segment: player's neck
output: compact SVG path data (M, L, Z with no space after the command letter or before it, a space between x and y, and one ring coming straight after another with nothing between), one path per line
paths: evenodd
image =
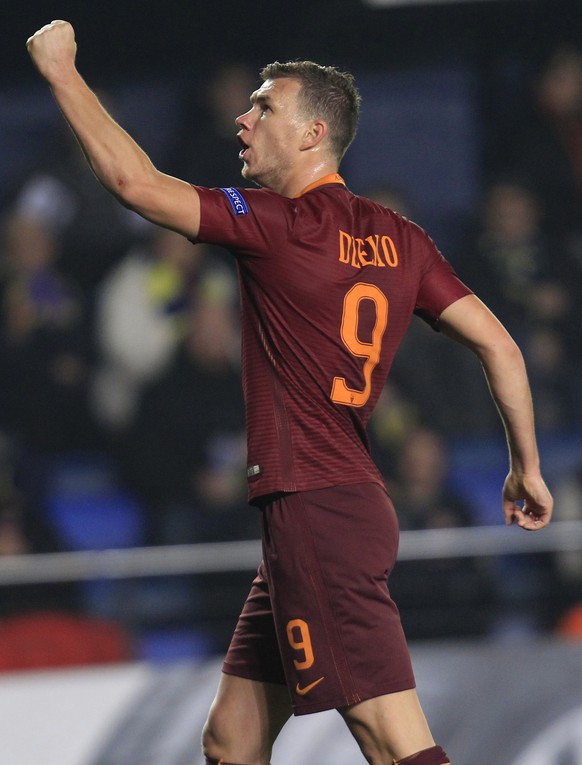
M290 174L282 183L280 188L274 189L283 196L290 198L298 197L307 187L311 186L321 179L329 175L335 174L339 171L336 163L318 163L302 169L298 172Z

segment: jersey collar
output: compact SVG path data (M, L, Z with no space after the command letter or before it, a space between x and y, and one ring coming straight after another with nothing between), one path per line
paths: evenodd
M340 184L346 186L344 179L337 173L332 173L323 177L312 183L306 187L298 194L293 197L294 199L298 198L302 196L308 192L323 185L330 184Z

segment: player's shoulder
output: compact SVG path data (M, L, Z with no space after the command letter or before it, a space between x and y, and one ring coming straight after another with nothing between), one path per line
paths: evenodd
M366 214L374 218L380 218L390 223L393 227L422 232L423 230L419 225L401 213L367 196L349 192L350 203L353 208L357 209L360 215Z
M386 215L392 218L397 219L407 220L405 217L393 209L378 201L371 197L364 194L358 194L348 189L348 194L352 204L357 205L380 215Z
M424 228L417 222L412 220L403 214L368 197L351 193L352 205L355 215L360 220L367 219L375 225L379 225L391 237L416 253L433 253L438 250L436 244Z
M262 217L279 214L293 207L292 201L269 189L263 188L251 188L235 186L207 188L196 187L200 194L203 207L209 205L214 208L221 207L229 210L234 217L241 220L259 215Z

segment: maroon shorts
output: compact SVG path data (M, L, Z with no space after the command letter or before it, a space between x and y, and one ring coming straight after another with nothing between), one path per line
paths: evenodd
M240 617L223 668L225 673L259 681L288 685L295 715L343 707L377 696L413 688L415 684L408 650L397 609L389 594L387 579L396 559L399 532L394 508L385 490L378 484L358 484L281 495L263 506L263 560Z

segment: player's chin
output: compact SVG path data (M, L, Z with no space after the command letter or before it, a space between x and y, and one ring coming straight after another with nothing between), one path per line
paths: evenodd
M248 181L252 181L254 180L254 176L252 172L251 172L247 163L243 163L243 165L241 169L241 175L244 179Z
M244 179L253 183L262 188L268 186L263 180L261 175L250 170L249 166L246 163L241 170L241 174Z
M247 162L243 162L243 165L241 171L241 175L247 180L252 181L256 181L257 173L253 171L251 166Z

